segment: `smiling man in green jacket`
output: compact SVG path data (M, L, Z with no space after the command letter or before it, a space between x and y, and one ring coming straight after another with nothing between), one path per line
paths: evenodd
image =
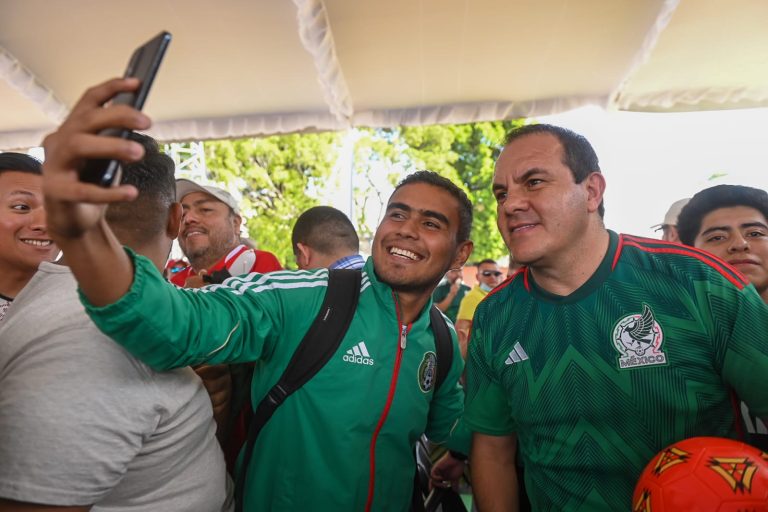
M424 431L435 442L448 441L462 411L463 393L457 382L463 366L461 357L454 357L448 376L436 394L423 368L435 363L435 341L429 319L432 292L446 270L464 265L471 251L471 203L457 186L434 173L422 172L405 179L393 193L373 243L373 255L363 269L359 303L349 329L331 360L302 388L286 400L263 429L256 442L245 485L244 510L351 510L404 511L409 509L414 470L412 445ZM132 187L102 188L78 182L78 167L84 158L96 156L132 161L141 157L141 148L129 141L95 136L103 127L149 128L148 117L125 106L101 108L115 93L136 88L134 80L111 80L88 90L59 130L45 140L44 187L52 235L71 263L88 313L100 329L145 362L160 370L193 364L256 361L252 392L256 404L281 374L323 302L328 276L327 270L251 274L198 290L184 290L169 285L148 261L121 247L103 220L104 203L134 199L136 192ZM452 331L455 355L459 349Z

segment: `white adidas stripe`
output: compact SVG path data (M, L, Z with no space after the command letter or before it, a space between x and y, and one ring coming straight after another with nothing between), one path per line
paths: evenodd
M279 282L282 281L289 281L289 276L274 276L270 275L261 275L259 279L252 281L238 277L229 278L221 284L217 284L202 288L190 289L186 289L194 292L207 293L220 289L226 289L238 295L242 295L248 291L255 293L259 293L266 290L312 288L320 286L327 287L327 278L311 281L304 279L297 281L295 275L291 281L293 282ZM367 289L371 284L367 276L364 272L361 282L361 293Z
M346 351L350 355L366 357L371 357L363 341L359 343Z
M508 365L518 363L529 359L529 357L522 347L518 341L513 347L513 350L509 353L508 357L504 362Z
M518 342L514 345L513 349L519 356L521 360L526 360L529 358L527 354L519 342Z

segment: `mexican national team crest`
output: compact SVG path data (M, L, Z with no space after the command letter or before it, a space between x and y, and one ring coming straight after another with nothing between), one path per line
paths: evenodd
M626 369L647 366L667 364L666 355L661 349L663 338L663 333L659 324L655 319L652 311L647 304L643 304L643 313L629 315L619 320L613 330L612 339L615 348L620 354L618 360L620 369Z
M426 393L433 388L436 377L436 364L437 360L435 352L426 352L418 368L418 380L419 386L422 392Z

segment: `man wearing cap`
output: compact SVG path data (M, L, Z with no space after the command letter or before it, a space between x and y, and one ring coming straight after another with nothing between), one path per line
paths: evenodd
M190 266L172 275L171 282L180 286L198 287L207 282L221 282L226 277L254 272L264 273L283 269L276 257L270 252L250 249L240 242L240 228L242 220L237 202L228 192L218 187L207 185L203 186L186 179L178 179L177 184L177 193L183 208L182 226L179 235L179 243L185 255L190 262Z
M677 220L680 213L683 208L691 198L685 198L674 202L666 212L663 223L652 226L650 227L656 231L662 230L662 240L672 242L680 243L677 227Z

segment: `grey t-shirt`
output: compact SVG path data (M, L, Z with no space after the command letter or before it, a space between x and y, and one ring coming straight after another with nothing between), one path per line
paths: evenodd
M189 367L158 374L99 332L86 315L76 293L76 283L67 267L45 263L17 297L0 326L0 497L20 501L70 506L95 504L92 511L129 512L149 511L200 512L228 510L231 506L229 483L221 450L217 444L210 400L200 380Z

